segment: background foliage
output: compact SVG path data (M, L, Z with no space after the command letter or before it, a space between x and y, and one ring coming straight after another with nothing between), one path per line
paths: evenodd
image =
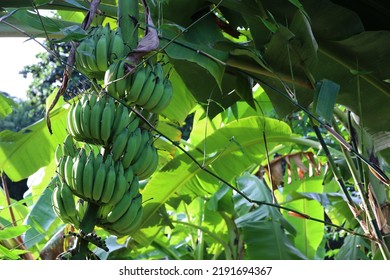
M347 1L310 0L242 1L165 0L148 2L160 37L159 58L165 61L174 89L174 97L156 128L165 135L155 144L159 149L160 162L158 170L150 180L143 182L143 196L146 200L142 227L135 235L119 239L98 228L96 233L106 238L110 253L95 249L101 259L388 259L388 180L376 178L372 167L361 161L361 156L388 175L389 167L388 115L390 61L389 46L390 36L388 23L382 15L389 8L373 1L357 1L352 4ZM72 244L72 239L60 237L70 228L56 217L51 206L52 179L55 174L54 150L67 134L65 119L71 98L90 85L88 80L75 70L67 94L51 113L53 135L49 134L43 115L60 85L70 41L82 39L85 34L79 27L89 7L85 1L36 1L33 7L30 1L19 0L1 2L0 31L1 36L17 36L21 30L30 36L48 37L47 52L40 55L41 63L26 67L21 73L33 73L34 81L28 92L29 102L17 102L5 94L0 94L0 171L14 182L27 179L29 189L22 200L7 201L7 194L0 191L0 257L8 259L29 258L50 260ZM94 19L94 24L116 23L116 1L102 1L98 8L103 12ZM329 132L329 126L358 152L349 154ZM45 17L38 13L47 9L56 10L57 14ZM362 202L371 207L360 208Z

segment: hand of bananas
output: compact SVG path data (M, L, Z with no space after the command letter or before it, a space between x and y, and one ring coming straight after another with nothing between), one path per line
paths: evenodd
M127 105L132 106L137 105L153 113L159 113L167 107L171 100L173 94L171 82L164 76L164 72L161 63L157 63L154 65L147 63L136 68L132 75L128 75L126 64L127 63L126 58L112 63L105 74L105 78L104 80L107 92L111 95L119 99L123 99Z
M90 78L102 79L109 65L116 60L124 57L125 53L125 46L119 29L115 32L110 29L109 24L106 24L105 27L100 26L92 28L88 36L83 40L80 43L76 50L75 56L77 69Z

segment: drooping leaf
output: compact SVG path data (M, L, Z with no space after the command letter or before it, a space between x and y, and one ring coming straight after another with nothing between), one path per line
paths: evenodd
M21 23L24 24L29 25L34 28L43 32L41 33L48 32L50 33L55 32L53 33L58 32L63 28L67 26L62 21L54 19L48 18L50 17L40 15L31 10L27 9L18 9L11 17L17 20Z
M367 252L370 248L368 243L366 239L365 239L360 236L352 235L348 235L345 239L343 244L340 249L340 250L336 256L336 260L365 260L369 259L367 256Z
M16 250L10 250L4 246L0 244L0 259L16 260L20 259L19 255L23 254L25 252L24 250L20 250L14 249Z
M31 227L28 225L19 225L19 226L3 228L0 231L0 240L5 239L7 239L17 237L19 236L28 230Z
M84 38L88 35L79 25L74 25L72 26L66 27L62 29L61 28L60 35L61 39L55 40L56 43L72 41L78 41Z
M272 221L262 221L258 222L248 222L242 225L242 229L247 248L248 259L278 260L289 260L308 259L296 248L295 248L282 229L280 223Z
M296 259L304 259L306 258L291 242L286 232L287 231L294 235L298 233L294 229L283 217L277 208L265 205L262 205L252 211L253 203L250 209L242 196L239 194L235 194L235 206L239 211L240 216L235 221L238 227L242 230L244 241L247 246L246 250L248 259L277 259L281 260ZM254 200L272 203L271 190L259 179L252 175L244 175L239 177L237 183L240 190Z
M63 140L67 134L66 129L66 121L67 111L62 108L53 111L51 118L52 122L53 133L51 136L46 126L46 122L42 119L42 120L18 132L4 131L0 132L0 170L4 171L11 180L16 181L26 178L35 172L40 168L48 164L53 158L55 149Z
M288 144L291 139L291 130L286 124L276 120L258 117L250 117L234 121L217 130L197 145L197 149L191 150L190 153L199 163L202 163L204 154L201 152L207 146L205 163L213 172L228 181L239 175L254 163L259 162L265 154L263 143L263 138L259 131L265 124L269 132L267 141L270 148L283 142ZM143 196L147 201L144 206L144 213L143 226L148 225L161 206L170 199L179 195L209 195L215 192L219 186L219 181L205 172L185 154L179 154L158 172L154 174L152 178L146 186L143 192ZM239 145L231 142L232 136Z
M25 245L28 249L33 246L45 238L48 231L53 224L58 218L54 212L52 205L52 193L54 184L57 179L53 179L47 188L43 192L38 199L25 219L25 223L31 227L26 233L24 238L25 240Z
M305 255L310 259L314 259L318 248L322 241L324 233L324 225L318 222L302 218L298 218L288 215L287 211L282 210L284 217L294 226L297 231L297 234L294 239L296 247ZM283 203L283 206L293 209L309 216L320 220L324 220L324 208L319 202L312 200L313 201L305 200L301 200L291 201L287 203ZM322 193L323 189L322 182L322 178L316 177L308 178L303 181L294 181L290 184L285 186L283 189L283 196L286 197L290 191Z
M168 56L173 66L195 98L198 100L207 100L209 97L212 90L221 88L221 84L225 68L217 61L219 60L223 62L227 60L227 53L212 48L213 44L205 44L207 43L202 41L210 38L199 38L200 41L187 39L188 33L184 35L180 34L180 30L176 30L169 26L164 26L163 33L165 40L161 40L160 47L164 49ZM170 42L173 38L174 42ZM198 83L201 79L202 83Z

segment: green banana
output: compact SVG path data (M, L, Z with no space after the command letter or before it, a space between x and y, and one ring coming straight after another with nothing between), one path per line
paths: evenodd
M102 163L95 174L94 175L94 180L92 196L93 201L97 202L101 202L100 201L104 186L104 183L106 175L105 165Z
M89 100L87 99L85 99L82 103L81 118L81 128L82 132L85 136L86 139L90 139L91 137L90 124L91 110L92 110L90 105L89 104Z
M73 112L75 109L75 103L73 103L70 107L67 116L67 128L70 135L74 136L76 135L76 131L74 125L72 117L73 116Z
M172 85L169 79L165 79L164 82L164 93L162 97L155 107L152 108L151 111L157 114L164 110L169 104L173 96L173 90Z
M58 144L55 150L55 153L54 154L56 166L58 167L62 156L64 155L63 152L62 145Z
M69 155L73 157L78 153L78 151L75 145L75 143L71 135L67 135L64 140L64 142L63 151L64 155Z
M57 216L65 223L71 223L71 219L67 214L62 200L60 187L59 185L53 190L52 197L52 202L53 208Z
M109 170L106 175L103 191L101 198L101 202L106 204L109 203L114 192L115 188L116 174L115 169L113 165L110 165Z
M103 157L101 153L98 153L94 160L94 165L93 170L94 168L94 174L96 174L98 169L99 169L100 165L103 164Z
M117 94L116 83L117 85L116 79L117 81L117 73L119 68L120 62L121 61L118 61L114 62L109 66L107 71L105 72L104 79L104 86L109 95L110 95L116 98L119 98Z
M115 232L118 234L115 234L121 236L133 234L138 228L140 225L142 221L143 215L143 207L140 207L132 222L128 224L128 226L121 227L121 228L114 231Z
M74 193L82 198L84 193L83 188L84 182L83 184L83 179L84 169L86 164L87 158L86 151L85 149L81 149L78 156L75 160L75 162L73 166L73 177Z
M112 33L112 35L109 51L109 58L111 62L113 62L124 57L125 54L124 53L125 48L123 40L121 35L120 34L120 30L116 31L118 32Z
M91 94L88 94L89 104L91 108L92 109L95 105L97 101L98 97L98 95L92 92Z
M108 49L109 45L107 45L107 40L105 35L103 34L98 40L96 46L96 59L98 70L104 72L108 69Z
M113 129L114 133L113 131L112 139L115 139L119 133L121 133L123 129L129 126L134 120L137 117L135 113L131 111L129 112L128 108L124 106L121 118L118 122L115 129Z
M127 76L125 77L126 71L125 73L126 67L126 59L122 59L119 64L116 75L117 82L116 83L116 95L118 98L119 99L123 99L124 95L125 97L125 93L127 86L127 81L128 77Z
M86 61L86 54L87 50L86 49L87 45L85 40L83 40L79 45L76 50L76 57L75 55L76 60L76 64L78 69L84 71L87 75L90 71L88 65Z
M144 105L142 105L145 109L150 111L152 108L156 106L161 99L163 95L164 91L164 73L163 68L161 63L156 63L154 71L155 71L156 79L155 86L152 93L150 97Z
M125 194L129 187L129 182L128 184L127 180L124 175L123 168L124 167L121 168L122 172L118 172L118 170L116 170L116 174L117 174L116 178L115 187L114 193L110 200L110 204L115 205L122 199L124 194Z
M128 129L126 128L124 128L120 134L114 139L112 146L112 150L113 160L115 161L119 160L119 159L123 154L126 146L129 133Z
M61 191L60 185L56 185L58 186L53 190L52 197L52 202L53 208L56 214L63 222L64 223L71 223L71 219L67 214L62 200Z
M131 87L126 91L125 98L127 104L132 105L136 103L141 93L143 86L147 79L147 67L141 66L139 67L141 68L136 69L135 73L132 74Z
M72 192L70 188L67 184L61 184L60 189L60 193L64 207L66 212L69 217L76 217L76 207L74 197Z
M93 74L95 74L95 72L99 72L96 59L96 44L92 38L88 37L86 40L86 62L90 71Z
M127 126L129 133L131 133L135 131L139 126L140 122L140 118L138 118L134 112L131 112L129 115L129 122Z
M159 157L158 156L157 149L153 146L150 147L152 158L146 168L139 171L139 175L138 175L141 180L144 179L149 178L156 170L158 166L158 161Z
M94 106L92 107L90 121L90 130L92 138L98 143L100 144L102 143L101 138L101 122L102 114L104 109L105 103L103 99L103 97L99 96Z
M135 174L134 173L132 167L128 167L130 168L123 169L125 170L124 172L124 176L129 184L129 188L131 188L131 183L133 182Z
M107 144L108 140L110 138L111 132L111 128L113 123L114 117L114 113L116 113L112 111L112 108L107 102L106 105L103 110L101 120L100 139L104 142L102 143Z
M141 139L141 131L138 127L134 132L131 133L129 138L128 138L125 150L123 155L122 162L123 166L125 169L129 167L133 161L137 152L140 147Z
M148 167L151 162L151 161L153 158L153 152L150 145L147 144L144 148L142 153L139 159L132 165L134 173L141 179L141 178L140 174Z
M106 172L107 174L109 170L111 165L114 165L115 163L113 159L113 157L112 153L110 153L106 155L104 154L106 158L105 159L103 165L104 163Z
M147 76L146 81L145 81L140 94L136 102L137 105L144 106L151 96L153 92L157 81L156 80L156 75L153 70L152 65L151 67L148 63L147 70Z
M138 194L138 196L137 196L131 200L130 206L127 208L125 213L117 220L113 222L112 223L111 227L115 230L120 232L124 229L129 227L135 219L140 208L142 208L142 194ZM107 221L110 215L110 213L107 217Z
M64 209L62 204L61 206L60 206L57 199L58 190L58 186L56 186L53 190L51 198L52 202L52 207L57 216L60 217L61 215L61 210Z
M83 184L82 188L83 190L83 196L87 199L92 199L94 175L94 163L95 159L94 155L92 151L91 150L87 158L83 172L82 180Z
M73 178L72 180L73 174L72 175L73 169L73 159L71 156L67 156L65 160L65 167L64 165L65 171L65 183L71 187L71 189L75 189L73 187Z
M82 107L80 102L79 101L75 103L75 109L73 110L72 119L74 127L76 134L75 136L80 137L83 139L85 137L82 137L83 134L81 128L81 117L80 119Z
M62 156L60 159L59 164L57 168L57 172L59 176L60 180L64 182L66 180L65 177L65 169L66 157L68 156Z
M132 199L137 196L137 195L139 192L140 186L139 182L139 178L137 176L133 176L133 179L130 184L129 189L129 195L131 198Z
M118 102L115 107L114 111L115 111L113 123L112 128L112 134L111 138L114 138L114 136L117 131L117 129L120 123L122 116L123 112L125 109L125 107L127 111L126 113L128 116L128 111L127 107L123 106L122 104Z
M97 220L97 225L100 226L100 222L105 220L106 219L108 214L114 207L114 205L112 204L102 204L99 208L97 214L98 222Z
M130 207L132 200L130 196L130 192L126 191L122 198L114 207L107 216L106 220L107 220L108 223L112 223L120 219L122 215L124 215L125 214L127 209Z
M143 106L143 108L152 112L153 112L152 108L154 108L159 102L162 98L164 93L164 79L158 76L157 75L157 80L154 88L152 93L150 97L147 101Z
M133 161L134 163L139 160L142 153L143 153L144 149L150 142L152 138L152 137L151 133L147 130L146 129L142 129L141 132L141 140L139 146L139 147L135 156L134 157Z
M87 206L87 202L82 200L83 199L78 199L77 203L76 204L76 209L77 219L79 222L80 223L83 219L84 218ZM80 228L79 224L77 227L75 224L76 228Z

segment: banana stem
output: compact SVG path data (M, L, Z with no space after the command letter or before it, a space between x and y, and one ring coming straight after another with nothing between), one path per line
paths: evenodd
M99 205L92 203L88 203L86 211L80 225L80 230L82 234L86 234L91 233L94 229L96 222L97 214L99 207ZM88 251L89 251L88 247L89 241L86 240L82 238L78 238L77 243L75 249L76 253L73 255L71 259L76 260L83 260L87 259Z
M138 44L138 29L139 13L138 0L118 0L118 25L121 31L121 35L124 42L127 47L127 53L131 50L136 48Z

